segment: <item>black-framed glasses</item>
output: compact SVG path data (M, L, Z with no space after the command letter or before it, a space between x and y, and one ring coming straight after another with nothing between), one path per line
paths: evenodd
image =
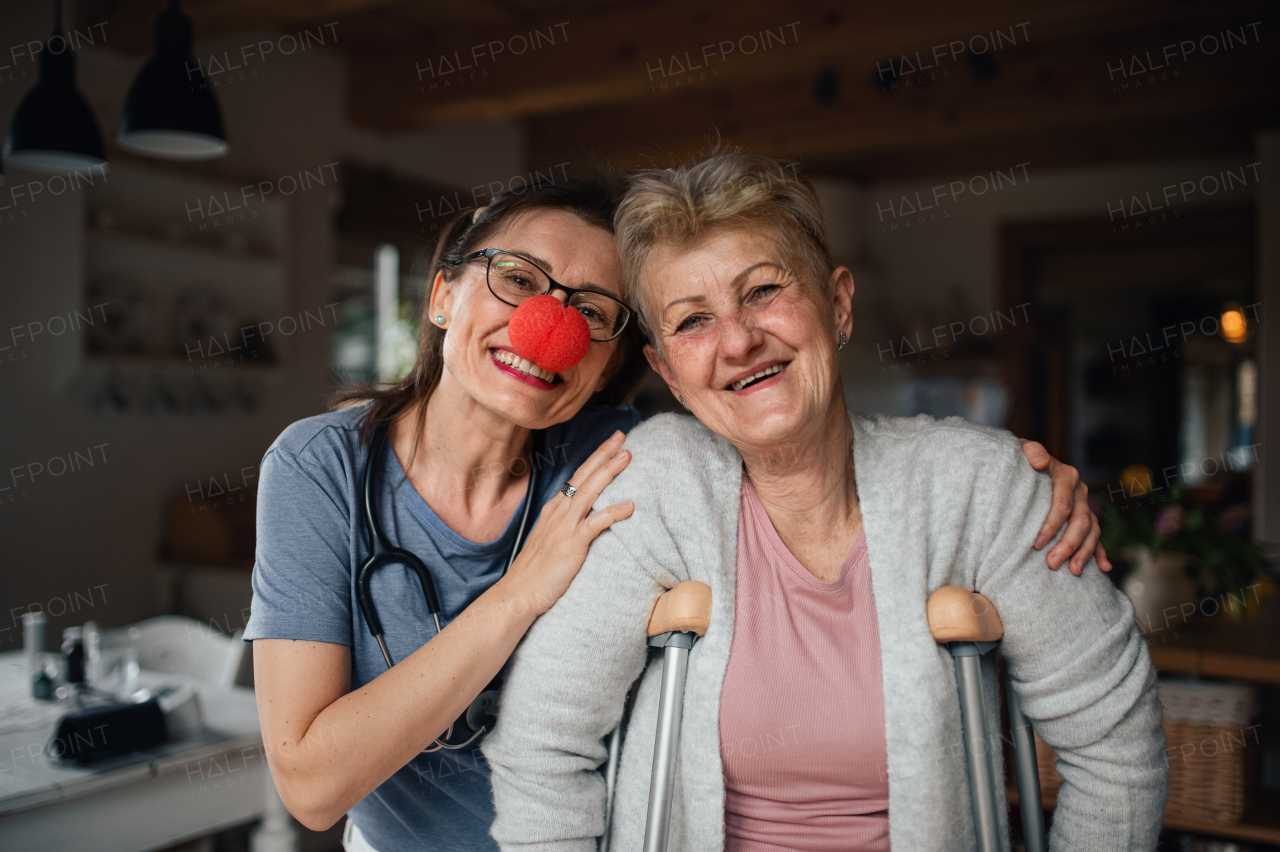
M632 315L631 309L618 299L598 291L571 288L557 282L536 264L524 257L501 249L489 248L464 256L462 263L486 259L486 279L489 290L497 298L507 304L517 307L531 296L548 294L553 290L560 290L568 295L568 306L578 310L587 322L591 339L598 342L606 342L614 339L623 331Z

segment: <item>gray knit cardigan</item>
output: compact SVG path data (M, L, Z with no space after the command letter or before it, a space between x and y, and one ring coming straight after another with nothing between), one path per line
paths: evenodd
M1062 776L1050 844L1055 850L1150 850L1155 844L1167 791L1167 764L1153 667L1128 601L1090 561L1082 577L1048 569L1031 544L1050 506L1051 479L1029 467L1013 435L955 419L854 417L854 461L879 626L888 766L890 836L895 850L953 852L975 848L953 662L931 637L924 610L930 592L947 584L976 589L991 599L1006 628L1001 650L1029 720L1057 753ZM628 685L645 673L624 743L615 803L613 849L628 852L641 848L654 738L661 661L647 662L646 624L654 602L663 590L689 578L710 584L714 599L711 627L691 653L676 776L670 848L684 852L722 851L725 792L719 738L719 700L733 635L736 555L742 463L734 447L690 416L661 414L632 430L625 444L634 453L629 468L604 491L597 506L634 500L635 514L599 536L577 578L559 602L535 623L513 656L498 725L482 747L491 767L497 816L490 832L504 850L594 850L603 828L605 738L619 722ZM994 677L985 677L992 725L999 715ZM804 735L840 742L838 732L801 728Z

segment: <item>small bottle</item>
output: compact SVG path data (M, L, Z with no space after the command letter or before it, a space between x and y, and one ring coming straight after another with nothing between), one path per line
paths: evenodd
M40 656L45 649L44 640L44 630L47 619L46 614L42 611L25 612L22 617L24 641L23 647L24 657L30 675L34 675L35 669L39 664Z
M85 654L85 671L87 685L92 688L99 686L102 682L101 659L101 645L102 635L96 621L90 620L83 625L83 642Z
M66 627L63 632L63 643L61 649L63 664L63 682L69 686L79 688L85 684L85 654L82 627Z
M32 693L33 697L39 700L52 700L55 696L55 681L49 676L45 667L41 665L32 682Z
M123 700L128 700L137 691L140 672L137 649L129 646L125 651L120 663L120 677L117 689L117 697Z
M24 643L23 648L29 682L34 698L45 700L52 696L54 684L45 671L45 656L44 652L45 626L48 616L42 611L23 613Z

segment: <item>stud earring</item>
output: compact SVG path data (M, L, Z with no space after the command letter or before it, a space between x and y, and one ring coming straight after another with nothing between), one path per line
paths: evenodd
M445 318L443 315L438 315L435 319L438 325L443 325Z
M691 410L685 399L683 395L679 395L678 399L679 399L680 404L684 407L687 412Z
M846 332L840 331L838 335L838 351L843 349L847 343L847 337Z

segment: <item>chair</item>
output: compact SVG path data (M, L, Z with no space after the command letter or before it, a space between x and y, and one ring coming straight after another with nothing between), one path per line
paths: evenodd
M245 650L241 629L227 636L194 619L182 616L165 615L148 619L127 627L104 632L104 649L134 648L137 652L139 666L143 669L186 676L199 681L222 687L234 686Z

